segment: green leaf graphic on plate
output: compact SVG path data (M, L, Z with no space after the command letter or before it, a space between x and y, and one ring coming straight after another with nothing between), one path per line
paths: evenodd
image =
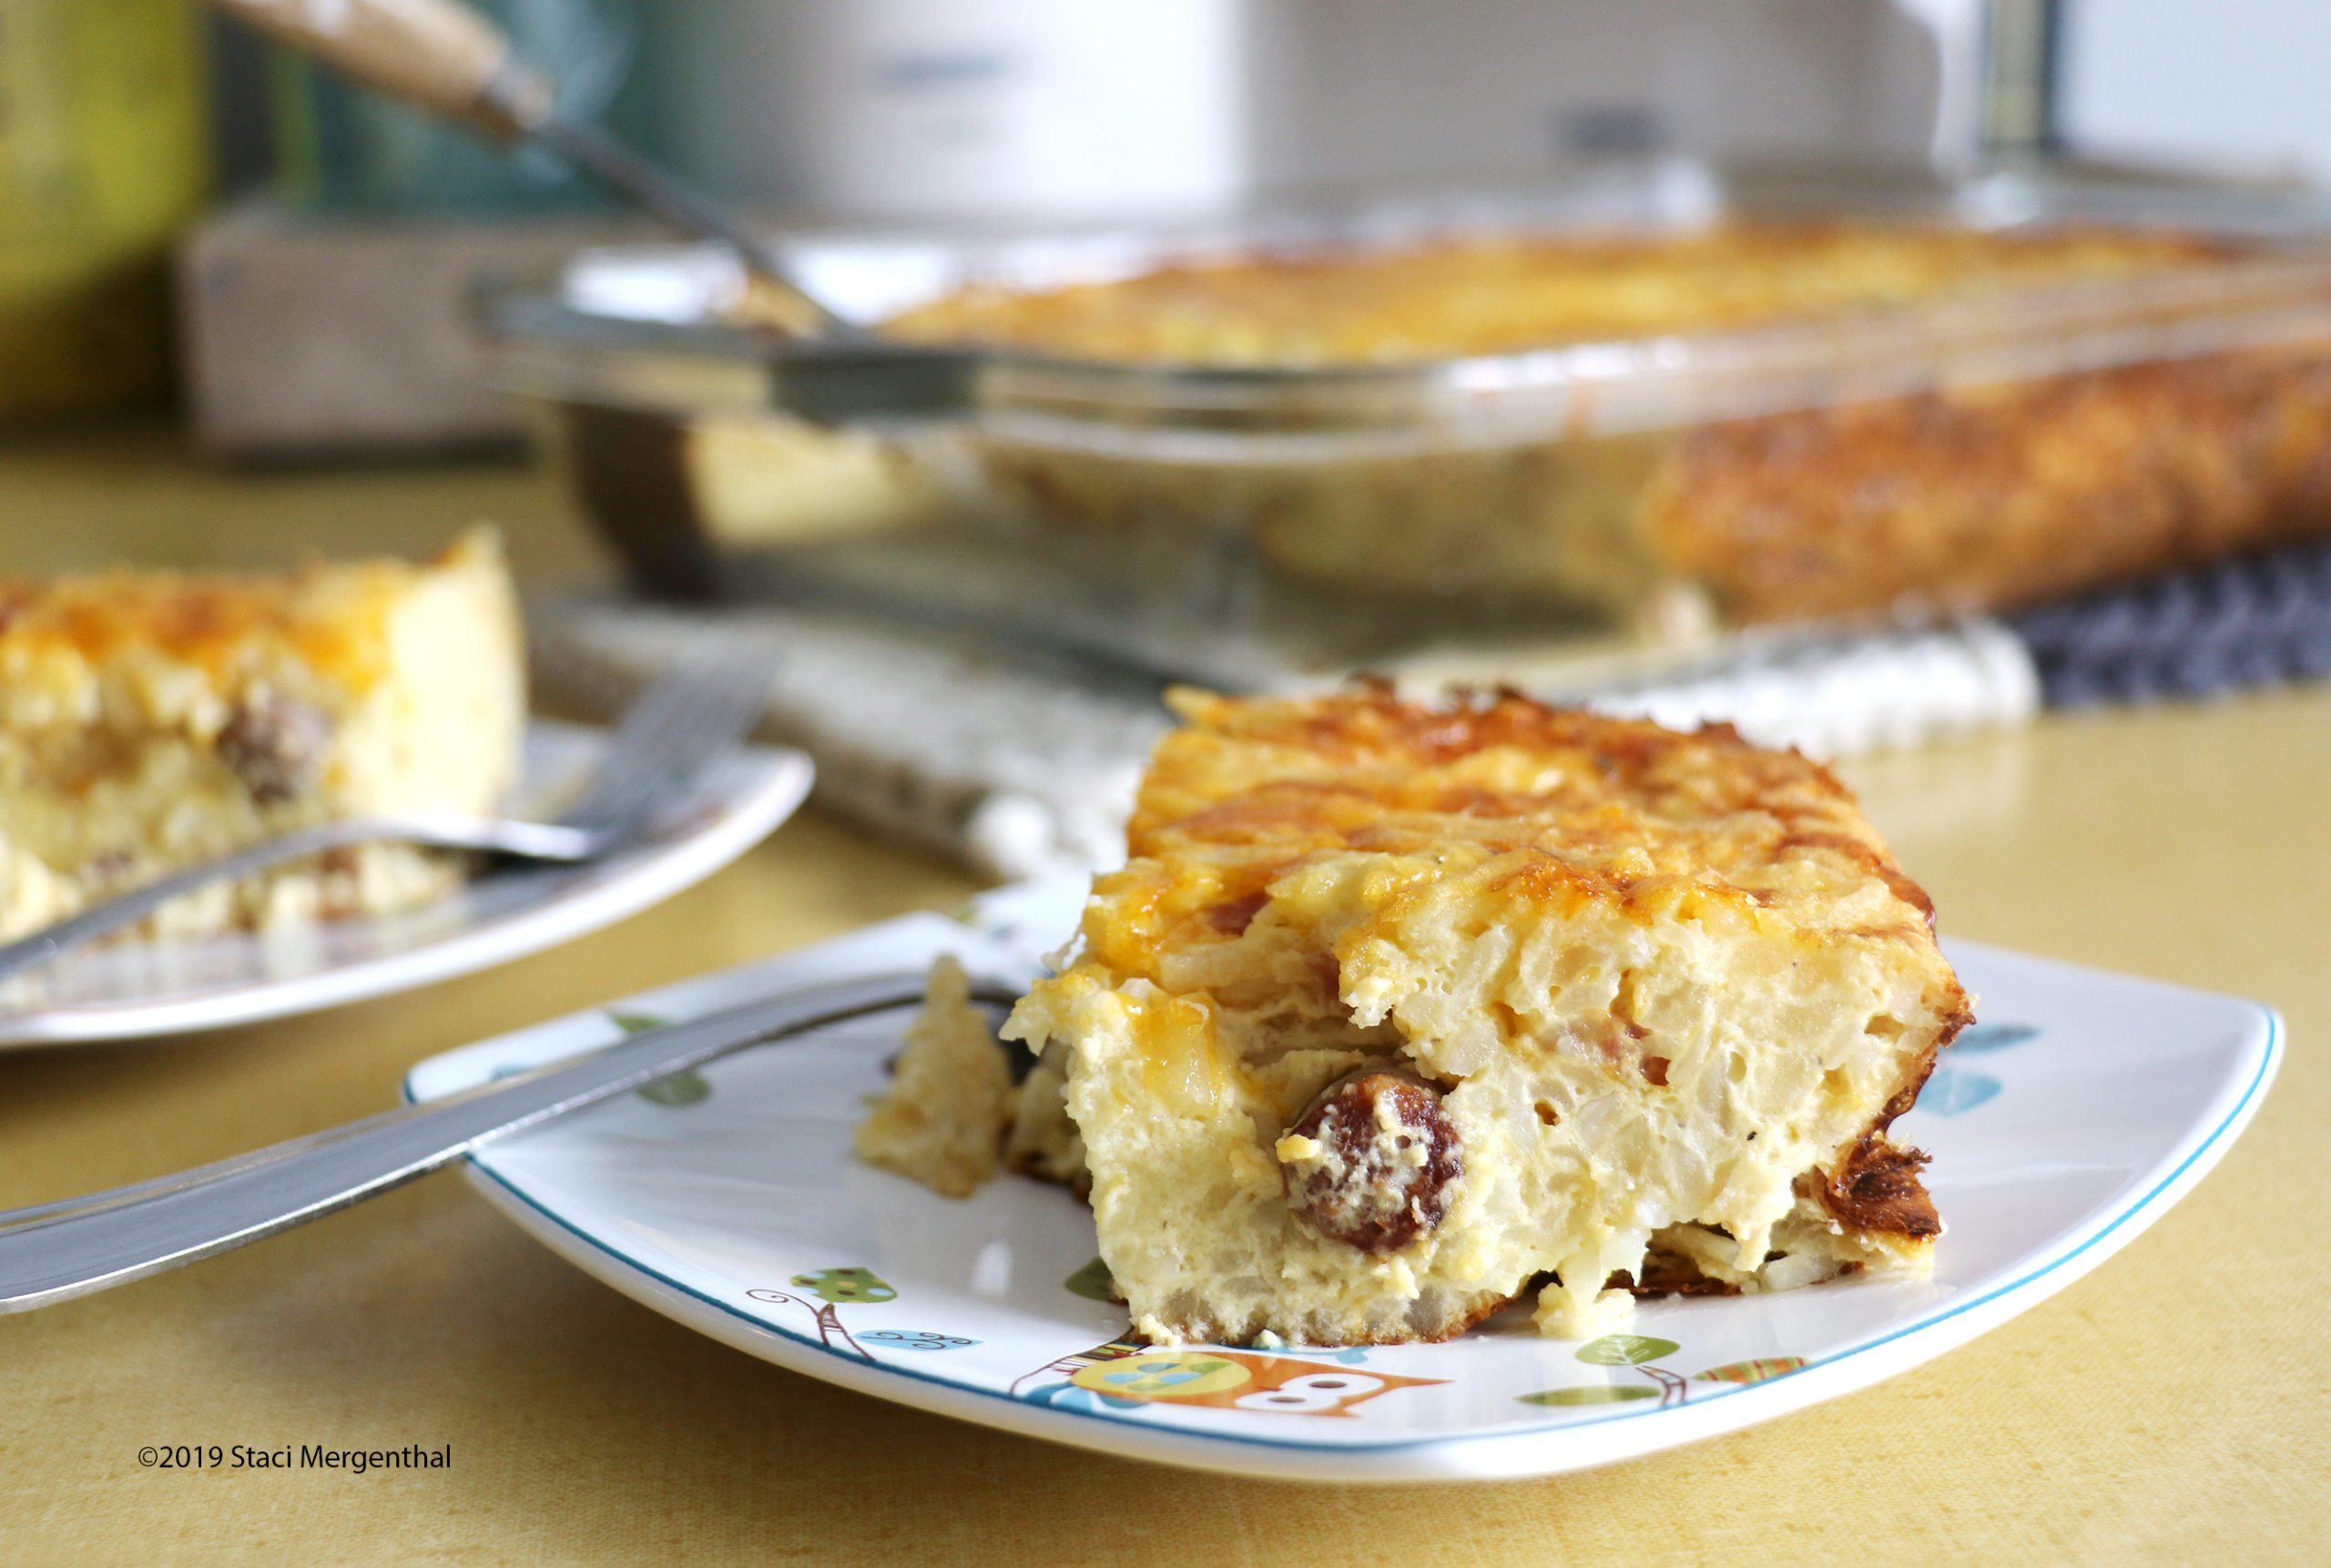
M671 1107L692 1105L708 1098L711 1093L710 1084L700 1073L693 1069L685 1070L651 1081L636 1091L640 1097L653 1104Z
M899 1292L869 1268L852 1266L824 1268L795 1275L790 1281L795 1286L808 1288L829 1303L880 1303L893 1300Z
M1063 1280L1064 1287L1072 1293L1085 1298L1104 1303L1114 1303L1117 1300L1112 1274L1103 1258L1096 1257Z
M670 1107L687 1106L708 1099L711 1090L708 1081L692 1068L652 1081L635 1092L649 1103ZM671 1021L660 1015L609 1010L605 1015L628 1037L667 1025Z
M1676 1342L1651 1337L1614 1333L1583 1344L1575 1353L1576 1359L1591 1364L1607 1366L1638 1366L1674 1353L1680 1348Z
M1658 1390L1646 1386L1619 1385L1590 1385L1586 1386L1552 1389L1519 1396L1519 1401L1534 1405L1568 1408L1619 1403L1656 1397Z

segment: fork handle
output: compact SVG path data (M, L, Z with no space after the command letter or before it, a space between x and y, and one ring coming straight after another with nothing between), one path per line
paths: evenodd
M48 961L75 946L137 924L173 900L220 880L239 879L307 855L372 842L403 841L436 848L508 853L533 859L569 861L587 858L600 842L590 831L574 827L445 815L411 818L361 818L318 824L153 881L21 939L0 945L0 981Z
M577 1061L561 1062L433 1102L405 1107L187 1173L84 1199L0 1214L0 1313L25 1310L134 1279L239 1246L361 1200L438 1168L498 1137L748 1045L917 1002L923 987L917 975L888 974L840 982L738 1006L693 1021L643 1033ZM974 989L982 1001L1008 1001L1017 992L988 983Z

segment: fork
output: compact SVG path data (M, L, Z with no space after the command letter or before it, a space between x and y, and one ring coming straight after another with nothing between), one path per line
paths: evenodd
M564 863L595 860L634 842L654 824L660 809L713 759L742 738L763 712L772 665L764 653L733 650L684 665L657 679L626 710L607 740L606 758L576 800L552 823L435 812L351 818L300 829L208 862L166 875L21 939L0 945L0 981L52 960L73 947L134 925L175 899L218 881L242 878L306 855L372 842L392 841Z

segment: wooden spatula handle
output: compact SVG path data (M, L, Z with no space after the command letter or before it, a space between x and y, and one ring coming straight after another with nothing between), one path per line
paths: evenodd
M489 20L459 0L214 0L220 9L371 87L504 139L523 135L548 111L549 83L513 60L511 43Z

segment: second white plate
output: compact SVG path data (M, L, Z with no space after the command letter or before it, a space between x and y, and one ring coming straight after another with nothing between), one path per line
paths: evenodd
M687 799L674 802L653 831L616 854L580 866L500 863L444 901L400 915L326 921L264 934L238 933L197 941L102 944L76 951L0 985L0 1047L161 1036L299 1013L416 987L541 951L644 910L709 876L758 842L796 809L809 790L813 769L808 757L789 749L749 746L714 763ZM604 757L606 731L537 719L527 730L517 814L552 814Z
M1869 1385L1941 1354L2027 1309L2102 1262L2172 1206L2214 1164L2255 1110L2280 1058L2278 1021L2258 1004L1959 943L1949 952L1983 1007L1899 1129L1935 1156L1927 1179L1949 1226L1933 1278L1919 1282L1843 1281L1783 1294L1649 1303L1626 1331L1580 1344L1542 1339L1514 1311L1449 1344L1349 1349L1135 1346L1098 1269L1091 1214L1062 1190L1008 1176L958 1204L850 1158L849 1132L897 1044L901 1014L739 1054L489 1145L469 1167L481 1189L529 1232L616 1289L748 1353L870 1394L972 1421L1131 1457L1253 1474L1347 1481L1512 1476L1580 1469L1725 1432ZM1005 891L979 901L960 922L925 915L443 1054L414 1069L407 1093L432 1098L619 1038L626 1030L833 978L922 968L941 950L991 973L1026 973L1074 923L1082 881Z

